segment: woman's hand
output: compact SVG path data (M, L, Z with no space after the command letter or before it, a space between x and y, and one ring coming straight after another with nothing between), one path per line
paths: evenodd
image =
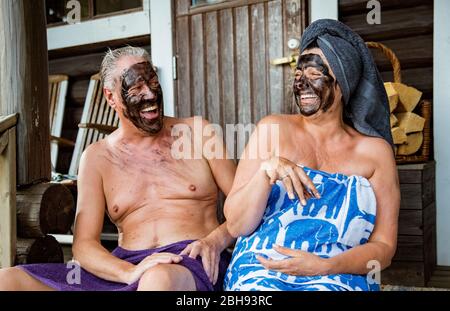
M220 255L221 251L214 242L209 240L210 239L206 238L195 241L187 246L179 255L187 255L195 260L199 256L201 256L204 269L211 283L215 285L217 281L218 277L219 269Z
M329 274L330 268L330 264L328 260L311 253L299 250L295 250L276 245L272 246L278 253L291 257L283 260L278 260L266 259L258 255L256 257L266 269L281 272L289 275L300 276L312 276L325 275Z
M301 167L290 161L284 158L273 156L271 159L262 163L261 167L270 179L270 183L273 184L278 180L282 181L290 199L295 199L294 190L298 196L302 205L306 205L306 199L313 197L320 199L320 195L313 183Z

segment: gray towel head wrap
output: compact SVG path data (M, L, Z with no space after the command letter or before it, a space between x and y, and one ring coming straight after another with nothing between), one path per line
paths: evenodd
M387 96L382 80L372 56L363 39L346 25L338 21L330 19L322 19L314 22L304 30L301 42L301 53L314 43L322 50L334 74L342 92L344 104L345 118L350 121L355 129L365 135L383 138L393 146L393 142L390 125L390 110Z

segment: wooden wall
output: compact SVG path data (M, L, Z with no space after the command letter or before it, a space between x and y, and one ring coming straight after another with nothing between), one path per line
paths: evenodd
M108 47L113 48L129 45L145 47L150 54L150 36L145 36L111 42L107 42L93 45L64 49L65 50L49 51L49 74L64 74L69 76L69 82L63 126L62 137L75 141L78 130L78 125L80 121L88 88L90 76L99 72L102 59ZM62 147L60 151L58 158L57 172L63 173L67 173L69 168L72 156L73 148Z
M289 65L281 66L270 66L270 60L290 55L295 52L288 49L287 42L290 38L300 38L306 23L306 2L302 0L260 0L244 1L236 0L192 9L190 0L177 0L175 8L176 36L175 43L178 60L178 76L176 92L177 101L176 112L179 117L200 115L217 124L255 124L264 116L276 113L289 113L292 105L292 82L293 74Z
M368 1L362 0L339 0L339 19L360 34L364 40L380 42L388 46L395 52L401 63L403 83L413 86L424 93L423 99L432 99L433 81L433 0L381 0L381 25L369 25L366 20L369 10L365 7ZM374 56L380 71L385 81L392 81L391 66L385 57L378 51L374 51Z

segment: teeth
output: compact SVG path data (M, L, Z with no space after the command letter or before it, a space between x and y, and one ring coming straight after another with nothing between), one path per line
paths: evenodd
M150 112L155 110L159 107L156 105L152 105L154 106L151 106L140 111L143 112Z
M318 96L314 95L302 95L301 98L304 99L315 98Z

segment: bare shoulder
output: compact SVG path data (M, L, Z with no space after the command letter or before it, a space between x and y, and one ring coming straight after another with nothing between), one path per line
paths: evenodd
M275 114L274 114L266 116L259 121L258 125L277 124L281 126L281 125L294 124L298 122L298 120L299 116L297 115Z
M375 165L376 169L381 169L383 170L392 168L396 166L394 152L392 146L384 139L376 137L370 137L361 135L357 147L358 153L364 155L364 157L370 159Z
M81 159L80 165L82 165L90 167L98 167L98 166L101 162L100 160L102 156L106 151L107 147L107 139L106 139L99 141L92 144L88 146L82 154Z

